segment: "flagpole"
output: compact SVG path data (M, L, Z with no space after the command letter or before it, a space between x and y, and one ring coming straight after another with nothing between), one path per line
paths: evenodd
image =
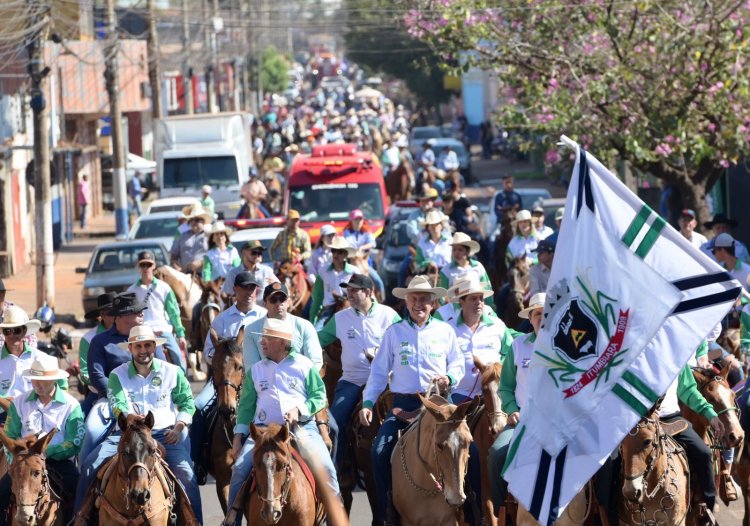
M578 147L578 144L574 141L565 135L564 134L560 136L560 141L556 144L559 146L566 146L572 149L577 151Z

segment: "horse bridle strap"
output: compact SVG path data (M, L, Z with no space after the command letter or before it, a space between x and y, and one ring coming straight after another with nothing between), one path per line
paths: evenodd
M36 501L33 503L16 503L17 506L22 507L29 507L34 506L35 512L38 510L43 501L45 496L52 494L51 487L49 483L48 473L46 467L45 468L42 473L42 484L40 492L38 493ZM24 450L16 453L17 458L21 456L32 457L36 456L41 458L44 461L46 461L46 455L43 453L34 453L27 450Z

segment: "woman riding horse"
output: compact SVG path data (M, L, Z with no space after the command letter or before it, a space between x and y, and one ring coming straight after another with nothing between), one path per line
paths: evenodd
M347 263L345 259L356 252L342 236L335 236L330 245L332 257L332 262L328 267L321 269L315 281L312 294L312 306L310 312L310 320L317 329L321 329L332 314L335 303L335 296L343 296L343 292L340 286L341 282L346 282L355 274L359 272L357 268Z

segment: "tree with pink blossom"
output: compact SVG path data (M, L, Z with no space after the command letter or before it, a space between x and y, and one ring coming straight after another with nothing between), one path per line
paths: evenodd
M476 66L496 72L501 82L503 103L496 118L503 127L530 132L552 148L561 133L566 133L607 163L623 159L636 168L660 178L680 193L684 206L695 209L703 222L709 218L704 196L729 165L742 161L750 148L750 80L746 68L750 51L750 1L707 2L703 0L578 1L560 0L406 0L409 7L403 18L412 36L428 43L448 61L459 55L465 58L462 67Z

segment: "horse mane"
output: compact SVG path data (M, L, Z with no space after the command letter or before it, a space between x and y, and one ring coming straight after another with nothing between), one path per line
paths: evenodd
M217 351L221 349L231 355L233 355L244 352L241 346L237 344L236 338L230 338L220 338L217 345L215 349Z
M481 382L483 386L495 381L499 380L502 368L502 364L499 362L494 362L484 367L484 368L481 372Z

